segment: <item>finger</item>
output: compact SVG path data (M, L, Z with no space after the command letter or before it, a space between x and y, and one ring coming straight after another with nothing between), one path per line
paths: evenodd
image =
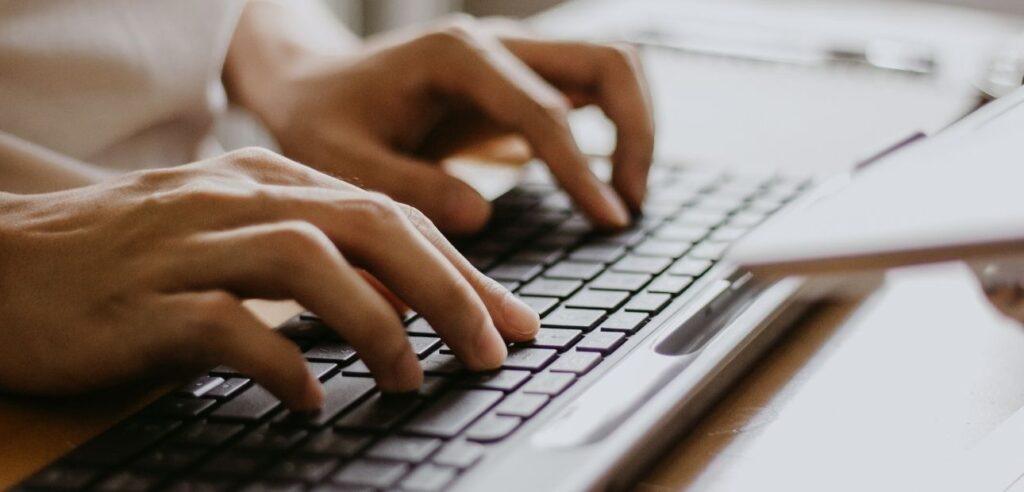
M239 203L228 202L224 207L237 209L224 212L227 224L235 227L240 222L251 224L288 221L307 222L323 232L346 256L371 273L418 313L427 319L467 367L478 370L492 369L499 366L508 352L483 303L460 273L415 229L394 201L379 193L342 191L325 188L262 186L259 190L260 201L243 200ZM305 306L320 314L315 305Z
M456 26L431 38L435 44L426 47L450 62L432 64L430 78L442 91L467 98L489 117L523 134L539 157L546 162L555 178L595 224L604 227L621 227L627 225L630 219L622 200L609 186L596 178L590 170L587 161L573 139L568 122L568 104L563 96L493 38L478 35L467 29Z
M361 269L356 270L364 280L379 294L388 302L400 317L404 316L410 309L401 299L370 273Z
M181 259L173 266L177 271L189 273L176 275L179 289L224 288L248 297L293 298L316 313L354 347L373 374L380 388L385 391L408 391L416 388L422 383L422 371L408 341L403 326L392 308L341 255L324 233L308 223L292 221L258 225L237 229L204 234L196 238L181 254Z
M411 207L403 206L403 210L412 223L443 256L450 262L469 283L485 305L496 327L506 341L510 342L532 340L539 330L539 315L497 282L487 277L480 272L464 257L453 246L430 221L424 214Z
M180 294L172 297L172 303L180 306L178 310L186 319L187 327L175 334L184 345L177 351L181 354L193 353L198 350L206 353L211 360L228 365L249 376L291 408L306 411L318 409L322 403L323 395L318 382L310 373L299 351L295 345L271 330L240 304L239 299L223 291L212 291L192 294Z
M646 191L646 183L654 147L654 128L652 106L639 56L631 47L578 42L552 42L517 36L503 39L505 46L540 75L564 91L575 94L576 102L584 102L579 88L586 88L592 93L591 100L598 105L616 126L616 145L612 158L614 164L612 181L616 189L633 209L640 210Z
M1005 315L1020 322L1024 322L1024 291L1019 287L998 287L988 290L986 293L991 303L1001 312Z
M389 149L374 143L369 138L350 140L339 144L336 155L344 155L351 164L347 169L358 177L360 184L372 190L383 192L397 201L411 205L421 210L445 230L456 234L476 232L490 220L491 204L469 185L461 180L448 174L438 166L396 153Z

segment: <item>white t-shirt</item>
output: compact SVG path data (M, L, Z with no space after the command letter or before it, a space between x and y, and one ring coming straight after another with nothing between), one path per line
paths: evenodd
M80 160L113 169L128 170L182 164L220 151L210 132L217 117L226 110L227 100L221 77L226 52L245 0L0 0L0 131Z

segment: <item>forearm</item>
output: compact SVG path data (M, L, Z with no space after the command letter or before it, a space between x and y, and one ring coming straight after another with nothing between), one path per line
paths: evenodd
M6 133L0 131L0 192L24 194L42 193L84 186L98 182L106 178L109 174L97 168Z
M349 32L319 0L255 0L248 3L241 16L228 51L223 77L231 99L252 111L266 122L274 117L274 101L282 97L281 87L313 61L326 57L344 56L358 48L361 43L358 37Z

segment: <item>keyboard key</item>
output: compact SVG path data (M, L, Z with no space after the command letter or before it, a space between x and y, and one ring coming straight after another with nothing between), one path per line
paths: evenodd
M451 438L456 436L464 429L503 397L503 393L499 391L485 390L453 390L444 394L403 426L404 430L411 433L444 438Z
M709 238L710 241L718 242L731 243L736 241L742 237L748 232L748 228L731 225L718 228L713 232Z
M539 274L543 268L542 265L525 263L507 263L492 268L485 273L493 279L498 280L521 282L528 282Z
M241 424L222 423L201 421L193 423L177 432L169 439L172 443L183 446L214 447L222 445L242 431L245 427Z
M562 351L570 347L580 339L582 332L578 330L556 328L540 328L533 341L519 343L519 345L524 346L542 348L550 348Z
M431 352L441 345L441 341L439 338L418 336L412 336L407 338L413 350L419 359L423 359Z
M249 452L244 453L230 449L213 456L202 464L199 470L201 474L238 477L250 477L262 471L271 458L272 454Z
M291 457L275 464L268 473L268 476L273 479L293 481L314 482L318 482L322 480L337 467L339 460L331 457L315 456L303 456L299 457Z
M525 419L533 416L548 402L549 398L547 395L523 393L516 393L503 400L496 408L495 412L499 415L506 416L520 417Z
M522 389L523 393L528 393L554 396L559 394L574 382L576 378L573 374L567 373L550 372L546 371L534 376Z
M611 270L617 272L657 274L661 272L671 264L672 260L668 258L628 255L612 265Z
M608 354L620 346L625 340L625 336L622 332L604 331L595 331L585 336L576 346L576 350L591 352L597 352L603 354Z
M550 370L553 372L568 372L576 374L583 374L587 372L597 365L601 359L601 355L594 352L578 352L567 352L559 357L551 366Z
M424 461L435 451L441 447L442 443L440 439L433 438L406 436L388 436L367 449L366 455L371 458L417 463Z
M222 378L214 376L201 376L177 390L178 395L187 396L195 398L199 398L209 391L226 381Z
M528 249L515 254L510 259L509 261L525 263L549 265L555 263L563 256L565 252L564 248L549 248L547 249Z
M162 446L146 453L134 463L134 467L144 470L167 473L176 473L198 462L209 451L204 448L178 448L166 446Z
M247 385L249 384L249 380L244 378L231 378L224 381L224 382L206 392L203 396L218 398L228 398L240 391Z
M644 256L650 256L672 258L677 258L682 256L692 245L691 243L682 241L672 241L662 240L655 238L649 238L637 245L632 251L633 254Z
M691 258L687 256L680 259L673 263L668 272L673 275L683 275L691 277L698 277L710 269L712 262L708 260Z
M592 281L587 285L592 289L634 292L640 289L651 279L651 275L646 274L634 273L605 272Z
M263 418L280 405L280 401L268 391L260 386L253 385L222 405L213 412L211 416L217 418L243 420L257 420Z
M645 313L639 312L633 312L619 311L611 315L604 321L600 324L600 330L604 331L625 332L629 334L635 333L649 316Z
M246 435L235 445L238 448L259 451L271 451L275 452L284 451L290 448L306 437L306 431L295 429L263 426L255 429Z
M600 240L604 242L628 246L632 246L640 242L645 236L645 231L641 229L631 229L601 236Z
M690 257L699 259L714 260L720 259L730 244L723 242L709 242L705 241L697 245L688 255Z
M482 418L467 429L465 436L467 440L482 442L494 442L503 439L512 433L521 423L521 419L514 417L499 416L492 414Z
M176 480L167 486L164 490L168 492L225 492L230 489L231 483L225 480L213 479L202 479L190 478L188 479Z
M541 326L545 327L562 328L573 328L588 331L594 327L605 315L605 311L588 309L558 308L542 319Z
M449 380L443 377L431 375L425 375L423 382L417 392L418 395L423 396L434 396L447 387Z
M405 395L386 395L377 393L338 420L335 424L335 428L351 430L378 432L383 432L392 428L419 408L423 400Z
M692 208L684 212L674 219L674 223L686 225L701 226L711 228L723 222L727 219L729 211L723 210L714 210L711 208Z
M664 274L655 279L646 289L651 292L678 295L690 285L693 283L693 276Z
M356 361L344 368L342 371L342 376L363 377L371 377L372 375L370 370L362 360L356 360Z
M337 334L328 326L315 314L307 311L301 314L298 322L289 322L278 329L278 332L287 337L292 339L311 340L322 340L336 338Z
M452 375L463 371L464 368L461 362L452 353L445 353L443 351L437 351L431 354L421 362L422 369L425 373L435 375Z
M393 485L406 474L409 468L409 464L365 459L359 459L346 465L333 476L333 480L338 483L352 485L359 485L380 488L386 488Z
M560 280L554 279L540 278L531 282L520 288L519 294L524 295L554 297L568 297L582 286L583 282L576 280Z
M546 278L565 279L574 280L588 280L594 277L604 269L604 265L599 263L586 263L570 261L562 261L546 270L542 275Z
M369 378L356 377L336 376L323 384L324 401L319 413L309 414L294 413L290 415L292 423L308 426L321 426L325 425L336 416L347 409L352 407L355 403L371 392L375 387L374 381Z
M704 238L709 233L710 228L702 226L684 225L674 223L670 223L658 229L653 233L653 237L664 240L673 241L680 241L694 243Z
M124 492L138 491L142 492L154 489L161 478L157 475L147 472L125 471L121 471L114 474L101 482L95 489L101 491L119 492L126 491Z
M427 320L421 317L418 317L407 326L407 333L411 334L437 336L436 332L432 327Z
M303 484L292 481L273 480L257 479L248 483L238 490L241 492L302 492L306 489Z
M652 313L658 312L666 306L670 302L671 298L668 294L661 294L657 293L643 292L631 298L624 308L626 311L636 311Z
M556 356L556 351L548 349L519 347L515 347L508 348L508 355L501 367L505 369L523 369L531 371L538 371L548 364Z
M559 300L558 298L548 297L526 296L521 296L519 299L525 303L540 316L542 316L546 314L558 304Z
M82 464L111 465L119 464L136 455L177 428L181 423L168 421L148 421L140 419L135 419L118 425L72 451L66 458L69 462Z
M309 454L328 455L345 458L353 456L365 448L371 442L372 438L369 435L337 433L328 429L315 434L301 446L302 452Z
M586 289L577 293L568 299L563 305L570 308L588 308L610 310L614 310L624 302L630 294L620 291L614 291L590 290Z
M443 490L450 483L455 479L457 473L455 469L431 464L423 464L414 469L407 477L403 479L400 485L402 490L418 492L431 492Z
M467 441L452 441L442 447L440 451L433 455L432 460L435 464L454 467L462 469L468 468L475 464L484 454L484 446L479 444Z
M488 372L471 374L466 380L462 381L462 386L471 388L490 389L506 392L510 392L514 390L524 383L530 376L530 372L522 370L501 370Z
M72 467L64 465L52 465L40 471L33 475L25 481L24 485L31 488L37 488L51 490L85 490L87 484L93 481L100 475L101 471L97 469L81 467Z
M144 414L151 417L157 417L181 419L193 418L198 416L208 409L213 406L216 400L211 399L187 398L183 398L175 396L166 396L154 402L143 410Z
M334 370L337 366L336 364L327 362L315 362L307 361L306 364L309 370L316 379L321 381L324 380L326 376Z
M569 258L573 260L590 262L605 263L611 263L615 261L625 254L626 250L625 246L618 244L592 244L582 246L571 253Z
M350 362L356 358L356 351L349 345L338 341L333 343L326 343L317 345L305 352L304 357L310 360L332 362L342 364Z

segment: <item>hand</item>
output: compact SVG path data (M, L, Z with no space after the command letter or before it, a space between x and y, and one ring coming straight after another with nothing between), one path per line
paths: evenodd
M364 278L361 268L430 322L467 367L479 370L498 367L506 355L505 341L528 340L537 332L538 316L495 282L475 271L422 215L379 194L367 192L264 150L237 151L212 160L175 168L133 173L103 184L43 195L0 195L0 389L45 394L80 392L154 372L190 372L224 363L248 375L296 409L316 409L322 398L318 382L310 375L296 346L258 321L240 302L245 298L294 299L317 313L360 353L383 391L403 391L417 388L423 375L394 308Z
M258 113L277 137L286 155L317 169L373 189L421 209L444 230L469 233L483 226L489 215L489 204L467 185L426 161L420 152L439 128L470 124L484 118L525 137L538 157L545 161L559 183L598 226L612 228L629 224L628 208L641 209L653 147L653 122L638 57L631 49L590 43L544 41L462 17L416 36L378 40L352 55L319 54L299 57L274 77L258 63L246 61L246 54L257 41L240 26L228 57L233 95ZM611 188L594 176L570 132L567 117L572 106L598 104L618 128Z
M999 262L977 262L970 265L990 302L1001 312L1005 315L1020 322L1024 323L1024 263L1012 261L1003 261Z

